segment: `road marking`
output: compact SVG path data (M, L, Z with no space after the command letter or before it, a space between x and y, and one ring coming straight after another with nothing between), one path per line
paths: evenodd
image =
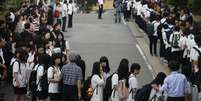
M124 16L122 16L122 20L125 25L126 25L126 20L125 22Z
M141 55L145 62L149 70L151 71L153 78L155 78L155 73L151 65L148 61L148 60L145 55L140 46L138 45L140 44L136 44L136 46Z

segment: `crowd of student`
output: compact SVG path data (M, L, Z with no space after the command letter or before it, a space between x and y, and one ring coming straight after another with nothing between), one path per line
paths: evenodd
M48 70L48 72L55 73L57 74L47 74L49 75L58 79L60 78L54 75L59 75L59 69L56 67L60 67L65 64L66 64L69 50L70 50L68 41L64 39L64 35L63 32L67 32L67 28L72 28L72 18L74 10L74 5L71 0L64 0L62 1L58 0L52 1L54 0L38 0L37 4L31 4L26 0L21 3L20 7L14 8L10 8L8 13L6 14L5 19L0 21L0 81L0 89L2 88L1 85L3 82L8 81L8 82L13 81L14 91L15 95L15 101L24 101L26 92L28 89L30 92L31 88L27 86L31 85L29 81L31 75L34 70L41 71L37 75L43 74L42 64L46 71L49 65L53 66L54 70ZM51 93L58 92L53 89L48 91ZM0 100L2 96L3 98L3 94L0 94ZM37 76L37 82L39 82L39 78ZM50 84L50 86L55 86L54 84ZM41 97L46 95L40 94ZM57 82L53 80L50 82ZM58 60L59 57L62 60ZM49 61L52 60L53 62Z

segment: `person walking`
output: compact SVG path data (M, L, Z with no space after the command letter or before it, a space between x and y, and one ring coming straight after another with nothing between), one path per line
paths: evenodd
M77 58L77 54L73 52L72 51L69 55L69 57L70 63L63 66L61 71L61 75L63 79L63 101L79 101L79 98L81 98L81 87L82 75L82 71L80 67L76 65Z
M68 28L72 28L73 24L72 26L73 20L73 16L74 6L72 0L70 0L68 6Z
M94 91L93 90L93 94L92 97L90 101L103 101L103 92L104 80L103 73L103 69L100 63L101 62L95 62L93 65L92 75L91 82L92 87Z
M190 85L187 80L185 76L185 75L182 74L177 72L179 69L179 63L173 60L174 61L169 61L168 66L171 71L171 74L165 78L164 83L162 86L163 87L153 87L162 94L162 92L167 92L168 96L167 101L185 101L185 99L189 99L188 98L187 94L188 95L190 91Z
M102 19L103 7L103 0L98 0L98 5L99 9L98 14L98 19Z

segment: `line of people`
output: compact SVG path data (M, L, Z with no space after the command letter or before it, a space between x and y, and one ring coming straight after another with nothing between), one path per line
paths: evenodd
M189 9L186 7L178 7L170 6L159 0L134 0L132 5L133 9L132 9L131 13L135 21L139 26L148 36L149 40L149 44L150 54L153 56L158 56L158 52L161 59L164 63L168 63L170 61L174 60L180 63L180 70L188 79L188 81L190 81L192 86L196 85L196 89L198 90L195 91L200 93L200 84L201 86L200 79L201 74L199 65L200 63L200 58L199 60L201 50L200 48L201 38L201 34L200 29L195 29L193 26L193 16ZM160 42L159 46L161 47L157 48L158 44L158 39ZM156 51L159 50L159 52Z
M58 0L47 2L50 0L38 0L38 4L30 4L30 1L24 0L19 7L15 8L10 8L8 13L5 16L5 20L0 21L0 61L0 90L4 83L13 81L13 77L16 79L24 79L24 70L20 73L14 73L20 71L19 69L22 63L22 69L26 68L28 72L26 76L28 79L17 82L14 82L15 89L14 89L16 97L15 98L16 101L24 101L24 94L26 91L24 87L25 85L24 83L28 80L31 73L35 66L36 57L40 54L47 54L51 56L56 53L60 53L63 61L69 61L65 59L67 59L70 48L68 41L64 39L64 34L62 33L67 31L67 27L72 28L73 13L75 9L72 0L67 1L67 0L62 1ZM0 94L0 100L4 95L5 94ZM20 61L19 65L15 62L16 60ZM24 88L19 90L20 87ZM67 22L68 19L68 24Z

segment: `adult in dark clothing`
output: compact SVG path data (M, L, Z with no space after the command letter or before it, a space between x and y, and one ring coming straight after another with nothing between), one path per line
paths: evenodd
M47 24L49 25L53 25L54 18L53 17L53 7L51 6L49 6L48 15L48 20Z
M83 80L81 81L85 81L85 73L86 67L85 62L81 57L80 55L77 56L77 60L76 64L80 67L81 67L82 71Z
M25 26L25 31L20 34L21 40L20 38L20 43L27 43L28 41L28 44L33 44L34 39L33 41L33 35L30 31L30 27L31 27L29 23L26 23Z

